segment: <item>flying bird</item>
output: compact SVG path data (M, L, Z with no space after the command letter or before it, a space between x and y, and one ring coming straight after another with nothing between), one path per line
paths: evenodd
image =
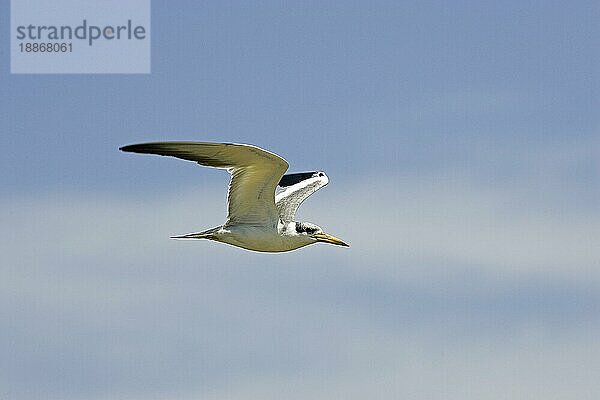
M296 173L284 175L289 166L286 160L275 154L255 146L246 144L198 142L155 142L124 146L119 149L126 152L155 154L174 157L195 162L203 166L226 169L231 176L228 192L228 214L226 222L220 226L200 232L171 237L177 239L206 239L224 243L250 250L262 252L282 252L294 250L318 242L350 247L341 240L324 232L322 228L312 223L294 221L295 213L302 202L330 181L323 171ZM276 194L277 185L283 189Z

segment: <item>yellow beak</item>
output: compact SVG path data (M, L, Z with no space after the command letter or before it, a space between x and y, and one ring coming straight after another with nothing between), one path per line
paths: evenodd
M314 238L319 242L329 243L331 244L338 245L346 247L350 246L341 240L331 235L324 233L318 233L313 235Z

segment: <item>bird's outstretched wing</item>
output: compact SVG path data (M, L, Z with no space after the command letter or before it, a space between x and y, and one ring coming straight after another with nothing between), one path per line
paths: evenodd
M243 223L263 225L277 225L279 215L274 200L276 187L282 176L288 168L288 163L282 158L275 154L252 145L240 144L196 142L156 142L124 146L120 150L130 152L155 154L175 157L196 162L201 165L218 168L227 169L231 176L228 194L228 218L226 224Z
M322 187L328 184L329 180L327 176L324 172L307 172L303 173L299 173L284 175L280 181L279 185L285 189L275 196L275 203L281 219L286 222L293 221L297 210L301 203L312 194Z

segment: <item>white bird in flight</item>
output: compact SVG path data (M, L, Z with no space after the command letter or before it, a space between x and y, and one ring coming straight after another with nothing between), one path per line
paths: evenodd
M242 144L198 142L156 142L124 146L119 149L128 152L156 154L164 156L171 156L195 162L204 166L226 169L231 175L228 193L228 214L226 222L222 225L199 233L193 233L172 237L178 239L208 239L259 252L282 252L289 251L320 242L350 247L341 240L324 232L319 226L311 223L294 221L296 210L305 199L330 181L323 171L298 173L284 175L289 165L286 160L275 154L252 145ZM276 194L276 186L282 186L283 190Z

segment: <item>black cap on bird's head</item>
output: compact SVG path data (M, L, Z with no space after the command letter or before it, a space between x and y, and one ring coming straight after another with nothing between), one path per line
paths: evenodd
M306 235L309 237L313 238L316 242L320 242L338 245L346 247L350 246L344 242L340 239L326 233L318 226L314 224L306 222L296 222L295 226L297 234Z

